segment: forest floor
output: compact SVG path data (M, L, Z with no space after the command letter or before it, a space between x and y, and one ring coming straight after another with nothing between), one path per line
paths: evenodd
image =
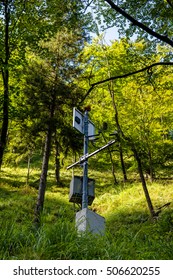
M71 173L64 170L61 171L61 176L62 184L56 187L54 172L51 168L48 175L48 180L43 214L40 227L36 228L34 224L34 210L36 203L39 182L38 182L40 170L36 168L31 169L29 184L26 184L27 167L3 167L0 174L0 259L32 259L56 259L78 259L127 260L142 260L146 259L153 260L173 259L173 180L168 178L147 182L148 188L155 211L161 210L156 220L151 219L141 184L138 180L125 183L120 182L118 186L112 183L112 175L110 171L91 171L89 176L96 180L95 195L95 199L93 203L89 208L105 218L106 222L106 230L104 236L97 236L87 233L80 236L77 233L75 227L75 215L79 207L69 202L69 188L71 177Z

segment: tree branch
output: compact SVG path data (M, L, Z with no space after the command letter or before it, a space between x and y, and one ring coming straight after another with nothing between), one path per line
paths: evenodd
M81 105L83 102L90 93L94 88L95 86L105 83L109 81L116 80L116 79L129 77L129 76L137 74L147 70L149 70L154 67L156 66L163 65L168 65L173 66L173 62L158 62L154 63L141 69L131 72L121 75L115 76L113 76L109 78L93 83L85 95L80 102Z
M105 0L105 2L106 2L110 5L112 9L116 11L126 18L135 25L137 26L148 33L149 34L162 41L168 44L173 47L173 41L166 36L162 35L161 35L145 25L132 17L132 16L127 13L122 9L115 4L114 4L112 0Z
M168 4L169 4L172 9L173 9L173 2L172 4L171 0L166 0Z
M84 14L86 11L91 5L93 1L93 0L89 1L88 2L86 5L85 9L84 10Z

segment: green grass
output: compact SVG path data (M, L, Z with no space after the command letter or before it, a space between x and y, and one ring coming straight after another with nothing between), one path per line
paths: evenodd
M106 231L104 236L94 236L88 233L78 237L75 227L75 211L77 210L72 203L68 203L69 185L71 177L71 172L61 171L63 184L57 188L52 169L49 173L45 202L41 225L39 229L34 226L33 219L38 190L33 184L39 177L40 169L33 168L30 179L30 184L26 187L26 179L27 169L23 167L10 168L4 167L1 172L0 185L0 259L41 259L103 259L124 259L128 260L133 259L173 259L173 182L170 180L160 180L152 184L148 182L148 187L155 210L168 202L172 202L169 207L163 208L157 220L153 222L150 218L141 183L137 181L133 183L121 183L117 186L114 186L111 174L108 170L104 172L91 170L89 177L96 179L96 198L90 208L106 218ZM81 170L76 169L77 174L81 175Z

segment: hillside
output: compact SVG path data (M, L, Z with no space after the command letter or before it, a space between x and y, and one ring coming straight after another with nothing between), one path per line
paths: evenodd
M96 237L89 234L78 236L75 229L75 213L79 208L68 201L69 189L69 185L71 178L71 172L61 171L62 186L57 187L55 183L53 170L50 169L49 174L45 201L45 205L42 217L42 224L40 228L36 228L33 223L34 215L34 211L37 195L37 180L39 176L40 169L33 168L30 177L29 185L26 187L26 181L27 167L22 167L9 168L5 167L1 170L0 187L0 259L172 259L173 255L173 180L158 180L152 183L147 182L153 205L156 210L171 201L169 207L163 207L158 219L153 222L150 218L141 184L138 180L132 183L119 183L118 187L112 184L112 176L110 171L91 171L90 176L96 180L96 198L90 208L106 218L106 232L104 237Z

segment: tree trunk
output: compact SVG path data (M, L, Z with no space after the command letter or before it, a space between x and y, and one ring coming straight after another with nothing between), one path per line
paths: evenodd
M118 140L120 144L120 155L121 163L124 179L125 180L127 180L127 178L125 166L124 162L122 149L121 142L121 136L127 141L131 148L133 152L138 165L138 169L140 176L142 184L143 189L144 191L148 206L151 216L153 219L156 215L150 197L145 180L143 172L142 167L141 161L136 149L133 144L129 138L125 136L121 129L119 122L117 106L115 101L112 80L108 86L109 90L112 100L113 107L115 112L115 120L118 131L116 135Z
M6 1L5 3L4 1L5 21L5 33L4 44L5 56L5 60L3 61L1 57L1 70L3 81L4 91L3 110L3 116L1 133L0 140L0 170L2 165L4 152L6 146L7 140L8 127L9 117L9 71L8 66L10 54L9 56L9 29L10 13L8 5L8 1Z
M60 160L59 145L57 139L55 142L55 173L57 186L59 185L60 181Z
M136 160L138 165L138 169L140 177L142 184L142 185L146 199L150 213L152 218L153 218L157 215L156 214L153 207L150 196L148 190L144 176L143 172L142 167L141 161L137 151L135 147L133 147L132 150L134 154L134 156Z
M116 113L115 114L116 123L118 128L118 133L118 137L120 137L119 135L123 135L122 136L127 142L134 154L134 156L136 160L138 165L138 169L144 192L148 206L151 216L153 219L156 215L156 214L153 207L149 193L147 187L143 172L142 167L141 161L137 151L133 143L129 138L125 136L121 129L120 125L118 121L118 112L116 106L114 108Z
M40 216L43 209L44 201L46 186L47 176L49 159L50 155L51 145L52 131L50 127L49 126L45 140L44 153L43 155L42 170L40 178L40 181L38 195L36 207L35 212L35 222L39 224L40 222Z
M9 75L8 70L4 70L4 75L3 73L4 79L3 78L4 84L4 92L3 109L3 117L1 133L0 142L0 168L1 168L3 160L4 151L6 146L7 140L8 127L9 117L9 108L8 110L9 104L9 99L8 82L8 77Z
M112 175L114 179L114 185L118 185L118 183L115 173L115 165L113 160L112 153L110 147L106 148L108 149L108 151L110 159L112 166ZM106 140L103 133L102 134L103 138L106 143Z
M109 154L112 165L112 173L114 180L114 185L118 185L118 183L115 173L115 165L113 159L111 149L110 151L109 146L108 148Z
M119 123L118 114L117 106L116 105L114 99L112 100L115 113L115 119L116 125L118 129L118 133L116 135L117 139L119 143L119 148L120 158L122 171L123 175L123 179L125 183L128 179L127 180L127 175L124 161L123 154L122 143L120 135L121 133L121 128Z
M120 128L118 117L118 113L117 106L115 101L115 97L113 83L111 80L110 83L108 85L109 92L111 97L113 106L115 113L115 119L118 130L117 140L118 140L120 144L119 147L120 159L122 170L123 176L123 180L124 182L127 181L127 177L125 165L123 155L122 144L121 142L120 131L119 127ZM106 59L108 68L109 69L110 69L109 61L106 55ZM111 77L111 75L110 71L108 69L108 73L109 77Z
M53 119L55 111L56 93L54 89L51 97L50 95L50 99L52 99L50 107L50 113L49 117L47 133L46 135L44 149L43 154L42 169L41 173L40 180L38 195L35 211L35 222L38 226L40 223L40 217L43 209L45 194L47 178L48 168L51 146L52 134L55 129L54 126Z
M120 157L121 165L123 176L123 181L126 182L127 182L128 178L127 180L127 175L124 161L123 154L122 145L120 141L119 149Z

